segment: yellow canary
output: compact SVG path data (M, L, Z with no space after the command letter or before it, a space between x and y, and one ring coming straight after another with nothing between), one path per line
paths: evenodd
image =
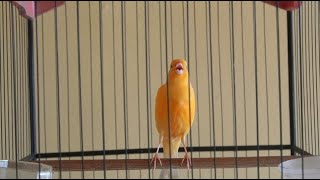
M175 59L171 61L170 69L168 75L168 81L159 88L156 96L155 103L155 116L156 126L159 136L160 141L158 146L157 151L151 162L154 162L154 168L156 168L157 161L158 159L161 166L162 164L159 155L158 155L161 144L163 145L164 158L170 157L170 146L171 148L171 157L178 158L178 151L181 141L184 147L185 155L181 163L182 165L185 159L187 164L188 170L191 165L191 161L188 155L185 139L186 136L189 132L194 120L195 112L195 99L194 90L192 86L189 82L189 76L187 66L187 62L182 59ZM169 146L169 140L172 143Z

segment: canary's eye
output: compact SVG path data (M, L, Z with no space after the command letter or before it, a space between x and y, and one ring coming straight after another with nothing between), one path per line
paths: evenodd
M170 68L173 68L173 65L171 65Z

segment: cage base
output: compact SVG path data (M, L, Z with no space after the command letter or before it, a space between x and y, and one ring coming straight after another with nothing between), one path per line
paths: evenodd
M249 168L258 166L258 158L259 160L259 167L277 167L281 162L294 159L300 158L300 156L283 156L281 159L281 156L270 156L265 157L242 157L234 158L236 157L213 158L192 158L193 169L198 169L225 168ZM59 160L41 160L40 163L52 166L54 170L59 171L104 171L104 160L84 160L82 168L82 160L61 160L61 168ZM106 170L137 170L152 169L153 167L148 159L127 159L129 160L121 159L117 160L105 160L105 166ZM186 165L181 166L182 158L172 159L172 168L183 169L187 169ZM158 165L156 169L170 168L170 159L162 159L162 166ZM37 160L33 162L38 162Z

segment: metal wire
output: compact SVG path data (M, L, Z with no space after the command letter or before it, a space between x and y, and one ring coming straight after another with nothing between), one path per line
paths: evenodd
M168 142L169 140L169 149L170 167L170 179L172 179L172 159L171 146L172 148L171 141L171 127L170 110L170 106L169 99L170 101L169 84L169 78L167 74L167 92L166 90L167 95L167 99L168 105L167 109L168 115L168 128L169 134L168 132L169 137ZM166 51L165 49L166 59L166 72L168 72L168 65L169 67L168 58L168 41L167 18L167 1L165 1L165 7L164 5L165 11L165 43ZM149 36L149 32L148 30L148 34Z
M7 99L7 103L5 100L4 104L8 104L7 108L5 109L7 110L5 120L5 137L8 137L9 135L9 131L7 134L7 130L9 130L9 101L10 103L9 96L9 60L9 49L7 45L6 50L6 79L5 79L7 83L5 83L5 85L7 88L7 89L5 88L5 92ZM5 17L6 21L5 26L6 36L6 42L10 43L9 42L8 27L8 4L7 2ZM8 144L6 150L6 154L5 152L6 157L12 158L11 157L10 144L10 139L5 138L5 144Z
M103 155L103 163L104 175L104 179L106 179L106 156L105 149L106 151L105 140L105 115L104 110L105 106L104 101L105 96L104 91L104 73L103 69L104 65L103 60L104 59L103 52L103 32L102 13L102 3L103 2L99 1L99 24L100 46L100 74L101 94L101 102L102 112L101 110L102 116L101 115L102 121L102 137Z
M13 6L9 6L12 4L8 4L9 18L8 20L11 22L9 25L10 31L10 37L9 35L10 41L10 48L9 52L10 54L9 58L10 62L10 85L10 103L9 107L11 107L9 111L11 119L10 118L9 125L10 127L8 128L12 131L9 132L9 137L11 142L11 146L9 146L9 156L11 159L15 159L15 155L14 140L15 139L14 136L15 131L14 126L14 115L15 117L14 110L15 103L14 98L14 88L13 69L13 50L12 46L14 38L13 36L13 32L14 30L12 24L14 22L12 18L13 18L13 9L10 8Z
M26 79L28 83L28 87L26 88L30 91L28 92L27 93L27 107L28 107L27 111L28 123L28 127L30 127L29 133L30 143L30 152L32 156L32 159L35 159L37 149L36 145L37 137L35 136L36 128L35 129L36 120L35 113L36 115L35 95L35 91L34 70L34 62L35 56L33 51L33 47L35 47L34 34L34 28L33 24L29 19L27 29L28 36L26 36L26 40L28 49L28 55L27 53L28 59L27 63L28 65Z
M4 36L2 35L4 31L4 29L2 29L1 32L3 32L0 35L0 42L3 42L3 43L0 44L1 48L0 46L0 119L1 125L0 123L1 135L1 140L0 138L1 143L0 144L3 144L5 136L3 134L3 121L4 123L2 104L3 104L2 99L3 94L1 93L3 92L2 87L4 87L4 85L2 85L2 77L4 69L3 71L2 67L3 67L2 65L4 61L4 40L3 41ZM1 146L1 159L4 159L4 146ZM4 13L3 10L4 3L3 0L1 5L2 9L2 14ZM2 17L2 24L4 24L3 18L3 14Z
M312 154L317 154L317 139L319 139L317 135L317 128L315 127L319 127L317 121L318 123L318 90L317 92L318 86L318 74L316 56L316 23L317 25L316 20L316 4L313 4L312 7L314 7L313 12L313 18L312 18L314 23L312 29L314 29L313 34L314 35L312 39L314 40L312 44L313 48L312 56L313 54L313 59L314 67L313 65L314 70L313 75L314 79L313 83L314 99L314 138L314 153Z
M28 60L29 55L27 50L28 40L27 34L28 32L28 21L26 21L24 28L24 39L25 55L26 59L25 60L25 66L26 68L24 74L25 86L25 90L24 94L25 96L25 100L26 124L27 129L25 139L26 137L26 141L31 142L29 138L31 137L31 128L28 127L32 127L30 125L30 110L29 108L30 102L28 94L29 85L28 80L29 69L28 66L29 58ZM28 154L32 154L32 148L31 143L27 143L27 144L26 148L29 149Z
M77 1L77 40L78 58L78 76L79 100L79 104L80 122L80 139L81 155L81 170L82 168L81 174L83 180L85 178L84 171L84 144L83 119L83 115L82 93L82 85L81 66L81 50L80 31L80 20L79 5L79 1ZM58 79L59 81L59 78Z
M213 70L213 60L212 45L213 47L212 40L212 24L211 26L212 18L211 5L211 1L209 1L209 25L210 45L209 43L210 49L210 64L211 72L210 70L211 80L212 80L211 83L212 96L211 94L212 109L210 109L212 112L213 113L212 118L213 138L214 156L214 167L215 180L217 177L217 171L216 164L217 166L216 159L216 142L215 125L214 108L214 93L213 82L212 82L214 78L213 75L214 75ZM219 57L219 62L220 62L220 58ZM219 38L219 34L218 32L218 36ZM220 67L220 63L219 64ZM218 41L219 43L219 40Z
M160 47L159 51L162 52L163 47L162 30L162 20L161 5L161 1L159 1L158 6L159 16L158 14L159 18L159 37ZM163 78L163 55L164 54L160 53L160 66L161 84L163 84L164 83ZM136 23L139 24L138 22ZM138 16L137 19L138 20ZM137 35L138 37L138 34Z
M234 11L233 2L231 2L231 7L229 3L229 18L231 18L230 23L231 21L230 28L230 44L231 66L231 77L232 89L233 113L233 135L235 146L235 150L234 155L236 159L235 164L235 178L238 179L238 153L237 126L237 113L236 102L237 104L236 97L236 87L235 72L236 74L235 60L234 43L235 45L234 38Z
M254 39L254 53L255 71L255 87L256 105L256 129L257 147L258 145L257 152L257 175L259 180L260 178L260 158L259 160L260 155L260 151L259 128L259 111L258 104L259 106L258 85L258 77L257 54L257 39L256 20L256 2L253 2L253 21Z
M299 52L300 68L300 74L301 72L300 79L301 84L300 87L300 91L301 95L300 97L301 107L300 105L301 111L301 144L302 154L301 152L302 160L302 169L301 167L302 175L302 179L304 179L304 124L303 122L305 118L304 115L304 109L305 105L303 99L304 90L303 86L304 82L304 64L302 60L303 60L303 54L304 52L302 48L303 47L302 36L303 29L302 26L302 17L301 17L304 10L304 7L303 7L298 10L299 12L299 46L300 54Z
M183 0L182 5L182 9L183 25L183 33L184 37L183 35L184 51L184 57L187 57L188 53L188 46L187 42L188 34L186 29L188 29L189 28L187 24L187 21L186 14L189 14L184 11L188 9L186 8L185 7L185 3ZM189 180L190 178L190 174L188 171L187 176Z
M57 2L55 1L54 15L55 19L55 51L56 69L56 94L57 100L56 104L57 112L57 124L58 128L57 129L58 143L59 161L59 178L62 179L62 164L61 151L62 147L61 140L61 123L60 104L60 79L59 62L59 58L58 31L58 27Z
M26 30L25 25L26 25L26 21L21 18L22 19L21 32L21 37L22 45L21 43L22 53L22 71L21 75L22 85L22 97L23 119L23 131L22 136L23 140L24 156L28 156L29 154L27 144L27 133L28 129L27 122L27 118L26 113L27 115L26 108L26 78L25 80L26 74L26 67L27 69L26 63L27 59L26 50L25 42L26 44L25 38L25 34Z
M268 147L270 144L270 128L269 111L269 99L268 82L268 72L267 55L267 44L266 39L267 41L266 34L266 21L265 2L263 5L263 18L264 36L263 34L264 40L264 59L265 73L265 77L266 95L266 109L267 127ZM269 178L271 177L270 166L268 169L268 174ZM268 151L268 156L270 156L270 151Z
M128 171L128 131L128 106L127 102L128 97L127 88L127 68L126 41L126 3L122 1L121 4L121 10L122 18L121 22L122 26L122 53L123 73L123 96L124 100L123 104L124 112L124 123L125 151L125 166L126 178L128 179L129 176Z
M33 47L36 47L35 58L37 70L37 75L39 74L39 54L38 49L39 45L38 36L38 19L36 16L35 23L35 41L33 45ZM35 107L32 108L35 108L37 113L34 114L34 120L37 121L38 125L37 132L38 130L38 144L37 142L38 147L38 151L37 153L41 154L41 148L40 127L40 123L39 112L40 114L39 105L39 98L37 98L37 101ZM41 172L41 156L39 156L38 161L38 172ZM35 83L38 85L35 87L38 94L39 94L39 79L37 78L35 81ZM37 2L35 2L35 7L34 11L35 15L37 11L37 6L38 6ZM34 31L33 28L32 30ZM31 78L33 78L32 76ZM38 116L38 120L37 118Z
M248 144L248 140L247 121L247 106L246 89L246 78L245 71L246 73L245 64L245 56L244 35L244 31L243 14L243 3L241 0L241 40L242 44L241 48L242 54L242 65L243 75L242 73L243 79L243 93L244 105L243 103L244 110L245 128L245 146L249 145ZM248 169L246 169L246 178L248 178ZM248 156L248 152L246 150L245 154L247 158Z
M299 66L299 42L300 44L299 35L300 32L299 27L299 20L298 11L296 11L295 16L295 27L296 31L295 35L296 39L295 44L296 54L296 58L295 62L297 75L296 78L296 91L295 89L296 94L297 104L296 103L297 114L297 118L296 123L297 135L301 134L300 130L301 130L300 126L301 118L301 107L300 109L301 103L301 92L299 86L300 88L301 84L299 77L301 77L301 74ZM296 138L297 140L297 145L298 143L300 148L301 144L301 138Z
M68 124L67 122L68 130L68 151L71 152L71 132L70 113L70 91L69 66L69 51L68 34L69 36L68 29L68 20L67 15L68 13L67 8L67 4L65 4L65 14L66 38L66 63L67 83L67 97L68 95L67 102L67 112ZM44 110L44 125L45 123L46 125L46 114ZM44 96L45 97L45 89L44 80L43 84L43 88ZM43 65L43 80L45 77L44 72L44 68L45 68ZM69 172L69 179L71 179L71 172ZM45 99L44 100L44 108L45 110ZM69 157L69 160L71 160L71 157ZM44 52L43 50L43 54L44 56ZM43 55L43 59L44 61L44 57ZM45 129L47 126L45 125ZM43 18L42 16L42 20L43 21ZM46 141L45 144L47 144ZM44 150L47 151L46 149ZM42 22L42 24L44 23ZM41 40L43 40L44 38ZM44 146L46 147L46 145ZM43 35L43 32L42 33ZM43 43L44 45L44 42Z
M308 146L307 151L311 151L312 149L312 131L311 133L312 127L311 129L312 123L311 125L312 119L312 114L311 109L312 111L311 98L311 90L310 86L311 84L310 57L310 31L307 31L308 28L309 30L310 24L310 4L309 0L306 5L307 7L307 9L305 17L305 29L307 33L305 34L306 38L305 40L306 46L306 70L306 79L307 97L307 104L306 108L307 112L307 128L308 126L307 133L307 137L308 135L307 142Z
M313 83L314 85L313 67L314 67L313 62L313 45L312 41L313 35L313 30L311 22L313 17L312 16L312 9L310 9L310 4L312 5L309 0L308 4L309 10L308 17L309 15L308 22L309 35L308 39L309 49L308 55L309 53L309 79L310 85L309 83L310 95L310 111L312 119L311 117L310 120L310 125L311 131L310 129L311 139L311 149L308 151L312 153L310 154L314 154L314 139L315 137L313 135L314 131L314 128L313 128L315 124L313 123L315 120L315 114L314 107L315 109L314 100L314 88Z
M114 85L113 83L114 89L114 99L115 107L114 105L115 111L115 141L116 149L118 149L118 131L117 114L117 108L116 104L117 100L116 89L117 91L116 84L116 57L115 46L116 48L115 41L115 21L114 6L114 2L112 2L112 16L113 14L112 23L113 27L112 30L113 36L112 40L113 44L113 63L114 71L113 69L114 77ZM117 178L119 178L119 173L117 170ZM118 155L116 157L118 160Z
M22 75L23 69L22 65L23 59L23 54L22 43L20 43L16 46L18 46L19 56L19 61L18 66L19 64L19 71L18 69L19 75L19 79L18 77L19 83L19 111L18 109L19 115L19 142L20 150L19 154L20 154L19 160L23 158L25 156L24 147L24 140L23 136L25 128L23 125L24 125L23 116L24 112L23 109L22 88L23 90L22 83ZM18 42L23 42L22 39L22 18L21 15L18 19L17 23L19 28L18 29ZM0 102L1 104L1 100Z
M314 31L312 22L314 18L313 15L312 1L311 3L310 1L309 7L311 6L310 14L309 23L310 24L309 29L311 29L310 35L310 41L309 45L312 46L308 48L310 49L309 52L310 56L309 60L312 62L310 62L311 70L311 81L310 86L313 88L310 88L312 92L311 99L312 109L311 107L312 115L311 129L312 137L312 149L308 151L312 153L310 154L315 154L316 150L315 141L316 143L315 130L315 125L316 119L315 121L316 116L315 107L316 107L315 102L315 95L314 84L315 86L314 78L315 80L314 69L315 65L314 64L314 47L313 43L314 35L313 36Z
M46 78L45 69L45 53L44 49L45 49L44 45L45 41L44 34L44 16L42 16L41 19L41 31L42 49L42 88L43 96L42 100L43 100L42 104L43 108L43 119L44 137L44 152L47 153L47 125L46 108L46 85L45 76ZM40 124L39 125L40 127Z
M189 108L189 124L190 130L189 134L190 140L190 147L191 161L192 164L193 160L193 144L192 138L191 117L191 98L190 85L191 81L190 79L191 73L190 68L191 70L190 55L190 41L189 24L190 26L189 21L190 17L188 16L190 15L189 10L189 1L187 1L187 36L187 47L188 51L187 55L188 69L188 98L189 104L188 102ZM194 170L192 165L191 168L191 178L194 179Z
M137 87L138 109L138 117L139 125L138 129L139 137L138 135L139 139L138 145L139 143L139 149L141 149L141 129L142 122L141 121L141 113L140 96L140 56L139 49L139 25L138 8L138 2L136 2L136 29L137 53ZM139 173L140 175L140 179L142 178L142 174L141 169ZM141 159L141 154L139 154L139 158ZM159 5L159 9L160 11L160 7ZM161 64L161 60L160 58L160 62ZM161 44L160 47L161 49ZM161 67L162 69L162 64ZM160 31L161 33L161 30ZM162 71L161 72L162 74ZM162 79L162 76L161 77Z
M209 124L210 129L213 125L212 126L214 112L213 111L211 112L213 102L211 101L213 94L212 96L211 90L210 88L212 84L212 80L210 74L212 67L208 65L210 65L210 51L209 47L211 47L210 44L209 37L211 38L208 24L211 24L211 16L209 22L209 10L208 10L210 7L208 2L205 2L206 26L206 36L207 54L207 64L208 64L207 68L208 75L207 73L208 79L208 90L209 116L208 122ZM210 142L210 146L213 146L213 137L211 129L210 130L210 138L209 136ZM210 178L213 179L213 177L212 172L213 174L212 167L210 170ZM212 157L212 150L210 153L210 157ZM215 175L216 173L216 168L214 168L215 170ZM216 157L214 153L214 158Z
M221 40L220 35L221 37L220 28L220 3L221 2L217 1L217 19L218 43L218 49L219 67L219 78L220 100L220 105L221 123L221 132L222 136L221 137L222 145L223 147L225 143L224 140L224 133L225 135L224 126L224 115L223 111L224 99L223 101L224 94L222 88L222 75L221 70L222 72L221 59ZM225 170L223 167L222 172L223 180L225 177ZM225 157L225 153L223 151L222 153L222 157ZM212 49L211 50L212 52Z
M7 2L6 5L6 13L4 13L5 12L3 8L3 12L3 21L5 20L3 32L3 40L4 38L3 45L3 52L4 62L6 58L6 62L3 64L5 65L3 68L5 73L4 74L4 104L10 103L9 102L9 96L8 98L9 87L8 82L9 84L8 77L9 74L8 69L8 47L4 48L5 46L5 39L7 43L8 41L8 35L7 26L8 28L7 22L8 24L7 15ZM6 145L9 141L7 138L7 132L9 121L9 108L8 106L4 106L4 142ZM8 157L8 149L9 145L5 146L4 145L5 154L4 152L5 157ZM3 7L5 6L4 4ZM6 53L5 51L6 49Z
M172 6L172 1L170 1L170 8L169 6L170 10L170 26L171 40L171 58L172 60L175 56L174 55L174 45L173 30L173 19L172 15L173 17L172 13L173 15Z
M195 82L196 90L196 105L197 103L196 109L198 122L198 146L201 146L200 139L201 139L200 132L200 123L201 123L199 107L200 106L199 101L199 84L198 79L199 75L198 70L198 60L197 62L198 56L198 50L197 30L197 24L196 7L196 2L194 2L193 14L194 18L194 37L195 43L194 41L195 55L195 60L196 58L195 65L196 74L195 72L196 79L195 77L196 83ZM199 172L199 178L202 179L202 174L200 169ZM199 151L199 159L201 155L201 154Z
M17 140L16 145L17 152L18 154L17 159L22 159L22 150L23 146L21 144L21 140L22 140L20 131L21 132L22 132L21 125L20 126L21 120L21 95L21 52L22 52L20 47L18 47L22 44L15 43L16 57L16 73L17 71L16 78L16 95L15 93L16 99L16 103L17 101L16 107L17 127L16 132ZM17 9L15 9L15 29L16 33L15 40L17 42L21 42L20 35L20 33L21 31L19 22L21 17L18 17L17 13Z
M150 90L151 85L150 78L150 58L148 49L149 45L148 33L149 33L148 29L149 21L147 14L148 12L148 8L147 3L150 3L146 1L145 0L144 4L145 30L145 49L146 73L146 88L147 86L146 94L147 112L147 130L148 138L147 136L148 142L148 159L150 159L150 153L151 155L150 146L150 140L151 138L149 136L152 125L150 122L151 120L151 115L150 100L151 102L150 93L151 95ZM149 180L151 177L150 162L149 164L148 162L148 172Z
M13 90L12 94L14 97L13 96L13 101L14 105L13 106L14 120L14 129L14 135L13 135L15 143L11 143L15 145L15 158L16 165L18 162L18 139L18 133L17 135L18 129L18 125L17 108L16 85L17 78L16 77L16 51L15 40L16 42L15 27L14 8L12 2L11 4L11 37L12 59L12 77L13 83L12 81L13 87L12 91ZM16 168L16 176L17 180L19 178L18 173L18 168Z
M320 8L319 1L317 4L318 6L318 11L316 11L316 8L317 6L315 6L315 12L318 12L318 24L316 21L316 17L315 20L315 24L317 24L316 28L318 29L318 33L314 32L319 35L317 36L319 37L315 37L315 43L316 45L315 50L316 53L318 49L318 57L317 55L317 53L315 58L320 57L320 53L319 48L320 50L320 43L319 45L320 39L320 25L319 27L320 21L319 14ZM319 128L320 123L319 122L319 116L318 112L319 110L319 106L318 89L318 84L316 85L317 93L317 127ZM318 155L320 155L320 131L317 131L318 143L317 141L318 147ZM318 77L318 72L320 72L320 71L318 68L317 70L318 66L316 66L316 68L317 73L316 77ZM317 47L317 40L318 42L318 48ZM318 82L318 80L315 81ZM320 62L319 65L320 67Z
M91 141L92 151L95 151L94 134L94 118L93 111L94 113L93 100L93 62L92 49L93 51L92 44L92 18L91 7L91 3L92 2L88 1L89 20L89 32L90 42L89 46L90 50L90 100L91 104L90 108L91 114ZM93 173L93 179L95 179L96 174L94 170ZM95 160L95 158L93 155L92 160Z
M311 105L310 100L311 102L310 91L310 69L309 60L310 54L308 53L309 51L309 33L308 29L309 15L309 9L308 2L306 2L306 9L304 17L305 17L305 27L304 25L305 31L305 61L305 67L306 65L305 72L305 84L306 100L305 98L306 104L306 128L306 146L306 151L310 151L311 149L311 133L310 128L311 124Z
M281 64L280 57L281 53L280 42L280 36L279 27L280 29L279 20L279 9L277 6L276 11L276 20L277 38L277 49L278 67L278 79L279 103L279 110L280 128L280 146L281 144L280 151L280 157L282 163L283 161L283 130L282 113L282 100L281 83ZM281 179L283 179L283 166L281 166ZM277 2L278 4L278 1Z

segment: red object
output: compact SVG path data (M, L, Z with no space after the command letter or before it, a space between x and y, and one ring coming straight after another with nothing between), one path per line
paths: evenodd
M302 3L302 1L262 1L273 6L277 7L277 6L282 9L289 11L296 9L300 7Z
M55 8L56 5L57 7L64 4L65 1L12 1L14 5L18 7L22 16L27 17L25 18L33 19L37 16L38 16ZM36 10L38 12L35 12L35 8Z

